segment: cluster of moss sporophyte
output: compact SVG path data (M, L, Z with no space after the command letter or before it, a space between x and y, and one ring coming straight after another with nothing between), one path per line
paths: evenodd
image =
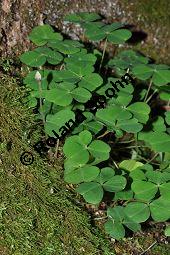
M56 33L49 24L35 27L29 36L30 40L39 47L22 54L20 58L23 63L33 68L24 79L25 85L29 88L30 92L27 98L29 107L39 109L36 118L41 119L46 137L46 142L35 145L35 149L40 152L43 148L47 151L46 145L57 147L61 139L65 136L63 151L65 157L64 164L64 181L75 185L75 190L82 195L87 203L98 205L105 200L105 193L110 193L109 207L105 213L107 219L104 225L106 232L115 239L122 239L126 234L125 229L128 228L135 232L141 229L143 223L151 219L157 222L168 222L170 215L170 113L165 106L163 111L159 103L161 101L168 105L170 101L170 92L169 88L170 78L170 71L167 65L153 63L149 58L132 50L124 50L108 60L105 55L108 43L119 44L125 43L132 35L131 31L125 28L125 24L117 22L107 25L97 13L78 13L69 15L65 18L67 22L78 23L82 26L85 40L92 44L95 41L103 41L105 46L102 53L92 47L87 49L83 42L65 39L61 33ZM170 229L167 225L165 232L166 236L170 235ZM35 76L38 69L39 77ZM160 109L156 112L155 105ZM47 69L42 65L48 65Z

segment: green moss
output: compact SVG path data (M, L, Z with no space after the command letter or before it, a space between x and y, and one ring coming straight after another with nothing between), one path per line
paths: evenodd
M138 50L157 61L159 63L164 63L169 64L169 43L170 32L169 28L170 24L170 1L164 0L152 0L148 1L146 0L136 1L132 1L122 0L121 5L128 17L127 22L134 24L137 30L141 30L147 33L147 38L143 44L136 44L138 45L132 48Z
M136 1L136 8L139 8L141 13L145 14L146 15L145 18L148 23L148 25L153 23L152 22L158 23L156 24L160 25L163 24L167 26L167 29L169 24L170 26L170 18L169 14L170 6L170 2L166 0L151 0L148 2L147 0L143 0L141 1Z
M0 250L1 254L14 255L45 255L84 254L89 255L98 254L110 254L107 241L97 231L90 226L88 215L81 209L74 204L75 199L67 189L62 177L63 173L62 165L62 161L51 162L41 158L33 150L31 144L34 144L39 138L39 130L35 130L30 141L27 140L27 134L30 129L35 123L34 117L27 107L22 105L21 99L25 93L25 88L19 85L19 81L6 75L1 75L0 80L0 88L1 92L0 107L1 111L0 126L0 189L1 202L0 211ZM29 166L23 165L20 161L20 156L23 151L31 151L35 159L33 164Z
M141 248L143 248L143 250L145 250L153 244L155 245L150 249L148 254L155 255L164 255L169 253L170 245L168 244L166 245L162 243L157 243L159 242L155 243L155 241L156 241L154 237L150 235L151 236L145 237L143 237L139 238L139 242L140 246L145 246Z

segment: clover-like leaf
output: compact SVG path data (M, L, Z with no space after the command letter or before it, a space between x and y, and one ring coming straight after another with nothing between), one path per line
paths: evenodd
M86 165L84 167L80 167L75 169L69 170L70 171L65 170L64 177L65 181L69 183L76 184L83 182L89 182L95 180L98 175L100 171L98 167L94 166Z
M78 188L75 190L82 195L83 195L84 199L89 203L95 204L99 204L101 201L103 197L103 190L100 184L95 182L87 182L89 183L84 183L80 184Z
M144 203L140 202L132 202L127 204L124 210L125 214L134 221L138 223L144 222L148 219L150 215L150 211L148 205Z
M91 98L91 94L87 89L81 88L75 88L71 93L74 99L79 102L81 103L85 103L86 102Z
M110 33L107 37L108 41L109 41L115 44L119 44L123 43L129 39L132 35L132 34L129 30L125 29L120 29L116 30Z
M46 61L46 57L35 51L29 51L24 53L20 56L20 60L25 64L32 67L38 67L43 65Z
M105 228L106 232L114 238L119 240L120 239L124 237L125 233L124 225L133 231L137 231L141 228L139 223L136 222L130 217L125 213L125 208L124 208L120 206L117 206L113 208L108 208L107 213L107 214L109 218L107 222L105 224Z
M132 171L130 172L129 176L134 180L146 180L146 177L143 171L138 167L139 168L136 168Z
M116 240L122 239L125 235L125 231L124 227L120 222L114 221L110 219L104 224L104 225L106 233L107 233L113 238L118 239Z
M89 153L85 147L81 143L80 144L77 136L72 136L68 138L67 138L65 143L63 147L63 151L67 158L68 158L68 162L72 163L76 163L83 164L87 163L89 159Z
M102 185L116 175L115 174L114 168L113 170L111 167L110 167L104 167L106 168L102 168L101 171L99 175L96 179L96 181L100 183Z
M170 71L168 66L166 65L158 65L152 64L148 65L140 64L142 65L138 65L132 69L132 73L138 78L142 80L145 80L152 77L152 80L154 84L158 86L162 86L168 84L170 81Z
M105 39L106 35L104 31L99 28L101 27L96 27L95 31L93 25L91 28L90 26L87 30L86 28L85 35L86 37L92 41L99 41Z
M143 165L143 163L137 161L132 159L128 160L126 160L122 161L119 165L119 167L130 172L135 170L137 168Z
M135 66L141 64L147 64L149 60L148 58L143 56L137 52L136 52L132 50L126 50L122 51L115 57L108 62L108 66L111 67L115 68L116 70L121 69L121 70L125 70L123 74L125 73L128 68L130 69Z
M50 49L46 47L38 47L33 51L29 51L24 53L20 56L20 60L24 63L28 65L28 66L35 67L41 66L45 64L47 60L50 64L55 64L55 65L60 63L63 59L62 55L60 53L53 51Z
M162 86L168 84L170 81L170 70L156 70L153 76L153 83L158 86Z
M90 132L86 130L82 131L79 135L79 137L80 143L84 144L86 147L89 143L90 145L90 143L92 140L92 136Z
M64 54L68 54L68 55L76 53L80 51L80 50L83 46L80 42L71 40L67 40L67 39L63 41L50 41L48 44L48 46L59 51L60 52Z
M90 91L92 91L96 89L97 87L102 86L100 85L104 82L103 81L100 75L95 73L91 73L93 74L88 74L82 78L80 82L79 81L79 86L87 89Z
M141 199L147 201L152 200L150 199L154 198L155 194L157 193L158 189L157 185L154 184L150 182L140 180L136 180L132 182L131 188L135 194L135 196L137 199Z
M170 152L170 136L167 134L163 132L155 132L149 131L151 132L143 132L139 133L138 139L140 140L144 140L147 144L149 144L152 149L157 152Z
M63 57L60 53L50 49L51 48L45 47L39 47L34 50L34 51L39 53L41 56L45 56L46 57L46 61L48 61L48 63L55 65L59 64L63 59Z
M115 193L114 200L114 201L121 200L129 200L133 199L133 191L131 190L123 190L125 191L120 191Z
M81 50L80 52L73 54L66 58L65 61L68 67L70 66L68 65L74 65L78 67L79 66L84 66L91 65L91 66L95 64L96 60L97 59L95 55L90 53L86 54L88 53L84 52Z
M110 180L106 181L103 185L103 187L106 191L113 192L117 192L123 190L125 187L127 182L125 177L118 175L113 176Z
M101 109L97 111L96 115L97 119L98 119L102 122L103 122L109 126L115 126L116 122L116 120L123 120L125 121L131 118L132 114L119 106L115 105L114 106L110 106L104 109Z
M149 66L143 64L139 64L141 65L138 65L132 69L132 72L134 75L135 76L138 78L142 80L146 80L151 77L153 73L153 69Z
M88 147L89 152L96 158L102 159L103 161L108 159L109 158L109 154L111 150L110 146L102 141L96 140L92 142Z
M160 116L158 116L158 118L152 123L153 129L153 130L158 132L162 132L166 131L166 127L164 123L164 119Z
M54 84L54 88L52 88L49 90L43 90L42 94L42 98L43 97L50 102L52 102L57 105L64 106L70 105L73 99L73 98L77 101L81 103L84 103L88 101L91 97L91 93L87 90L83 88L77 88L74 84L65 82L64 82L60 84Z
M123 25L122 24L117 22L112 24L103 26L99 26L94 29L94 26L86 26L85 35L87 38L93 41L99 41L107 38L107 40L113 43L117 44L122 43L129 39L131 37L131 33L129 30L125 29L119 29L123 27Z
M138 102L134 103L127 107L128 110L133 113L134 117L140 122L142 123L146 123L147 122L149 118L150 108L151 107L147 106L149 105L143 102Z
M123 119L125 120L119 120L116 125L117 128L120 128L125 131L131 133L137 133L142 130L143 127L142 124L138 123L138 120L135 118L131 118L133 119L127 119L129 120Z
M50 136L55 137L54 133L51 131L54 130L59 136L62 132L64 133L70 132L68 131L70 130L65 127L65 131L63 132L61 128L65 126L65 123L69 122L71 120L75 121L75 114L71 110L65 109L53 114L47 116L45 126L45 132ZM67 129L67 132L66 131Z
M163 178L162 183L163 184L159 185L160 194L165 198L169 200L170 200L170 182L166 182L165 181L167 178L168 180L169 181L170 179L165 177L167 176L165 175L164 174L162 180ZM170 178L170 174L166 174L169 176ZM163 181L164 180L164 183Z
M25 83L27 87L31 88L31 89L36 91L39 90L39 86L37 80L36 81L35 77L37 70L33 71L32 71L28 73L26 77L25 77L23 81L24 81L24 85ZM53 70L39 70L39 72L41 76L41 84L42 90L47 89L48 85L48 79L49 77L53 77Z
M157 222L163 222L168 220L169 218L170 220L170 201L168 201L162 197L159 198L155 200L151 203L150 204L150 209L152 218Z
M160 187L163 186L159 184L163 184L164 185L167 180L167 178L166 174L163 173L158 171L147 171L145 174L149 181L150 181L158 185L160 189ZM163 187L162 188L163 190Z
M76 86L72 84L66 83L64 83L59 86L55 86L57 87L49 90L44 90L42 94L43 97L50 102L52 102L56 104L56 105L65 106L70 105L73 99L72 95L71 97L71 92Z
M33 28L31 34L30 32L29 38L32 42L39 46L43 46L44 45L51 40L62 40L62 35L59 33L54 33L54 31L50 25L44 24L46 25L41 25Z

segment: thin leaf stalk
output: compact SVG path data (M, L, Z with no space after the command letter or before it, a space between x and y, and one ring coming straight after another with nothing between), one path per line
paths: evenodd
M100 72L103 62L106 51L107 45L107 39L106 37L103 50L102 57L99 69Z
M41 75L37 70L35 77L36 80L38 84L38 88L40 100L40 114L42 118L43 124L44 126L45 124L45 115L43 113L43 106L42 91L42 85L41 80L42 82Z
M151 88L152 84L152 78L151 78L148 88L148 89L145 96L144 101L145 103L146 101Z
M153 96L158 90L159 89L155 89L154 91L146 101L147 104Z

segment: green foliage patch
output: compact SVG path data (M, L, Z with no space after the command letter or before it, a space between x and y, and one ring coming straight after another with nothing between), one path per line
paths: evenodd
M107 59L105 53L107 49L107 43L119 44L125 43L133 34L120 23L105 24L99 15L90 13L67 14L66 21L80 24L84 31L84 36L89 42L104 41L104 49L102 54L96 54L95 50L86 48L84 43L63 38L59 33L55 33L47 24L34 28L29 37L39 47L34 50L22 54L20 58L22 62L33 68L23 81L30 90L29 101L29 107L38 107L39 111L37 117L43 121L46 135L54 136L53 129L56 133L64 123L75 119L75 109L80 109L86 118L66 139L63 148L65 157L64 168L64 178L67 183L75 184L77 192L81 194L86 202L98 205L102 202L106 193L110 193L112 206L107 208L107 220L104 226L107 233L115 239L120 239L125 236L127 228L134 232L140 231L142 224L152 218L156 222L167 222L170 217L170 198L169 194L170 188L170 114L158 104L163 97L165 104L169 105L170 99L170 92L169 88L170 76L169 66L160 64L152 63L149 58L132 50L124 50L111 59ZM117 85L113 98L107 96L104 106L90 112L91 107L87 104L97 96L105 95L106 90L113 89L113 83ZM124 87L120 86L121 76L129 73L136 82L129 81ZM155 101L158 105L160 111L155 111ZM164 232L169 236L169 228ZM41 65L47 65L46 69ZM51 66L55 64L55 69Z

